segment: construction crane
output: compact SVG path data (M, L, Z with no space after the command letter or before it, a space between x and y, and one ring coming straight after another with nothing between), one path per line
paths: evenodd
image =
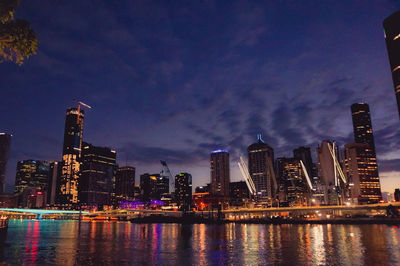
M240 157L240 161L239 159L238 165L243 177L246 182L248 188L251 195L256 196L256 189L253 181L249 173L248 168L242 157Z
M79 113L80 115L81 106L85 107L89 109L93 109L92 108L91 106L87 104L82 102L83 101L79 101L75 99L73 100L78 103L77 122L78 125L79 123L80 117Z
M174 180L175 181L170 171L166 161L160 160L161 166L162 164L162 169L160 173L160 177L161 176L169 178L170 189L170 193L172 193L174 190L175 184Z

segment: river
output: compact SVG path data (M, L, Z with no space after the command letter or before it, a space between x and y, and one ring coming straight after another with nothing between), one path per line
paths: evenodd
M37 220L10 220L6 239L1 246L0 255L1 261L9 264L42 265L72 265L76 264L93 265L256 265L400 265L400 230L397 226L379 225L264 225L258 224L190 225L168 224L134 224L127 222L92 222Z

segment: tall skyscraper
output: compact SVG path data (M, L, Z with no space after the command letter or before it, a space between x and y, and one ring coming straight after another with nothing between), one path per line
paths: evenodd
M249 173L252 179L256 189L257 196L259 200L267 200L272 201L277 191L277 183L275 175L274 166L274 152L272 148L261 139L261 135L258 135L258 139L256 143L251 144L248 148L248 165Z
M63 149L62 168L59 183L59 194L57 198L57 202L62 205L66 205L70 206L78 203L78 188L80 164L81 159L82 145L83 129L84 111L79 108L68 108L66 114Z
M219 149L221 150L216 150L211 152L210 157L211 181L211 196L213 199L214 205L226 203L229 201L229 196L230 170L229 153L227 150L223 150Z
M113 196L113 185L116 168L116 152L106 147L98 147L87 143L83 143L81 173L79 179L79 198L80 204L90 206L98 206L101 208L105 205L111 205Z
M343 162L345 174L349 183L350 198L353 203L364 204L378 203L381 198L381 191L376 158L369 144L365 143L350 143L345 145Z
M400 116L400 11L397 11L385 19L383 23L385 39L390 63L394 88L396 95L397 102L399 114Z
M249 199L250 195L250 194L249 190L245 181L239 181L235 182L231 182L230 185L230 205L233 206L243 206L245 202Z
M179 207L180 207L184 210L189 210L191 205L192 205L192 177L190 174L186 173L181 173L175 176L175 195L176 201Z
M24 160L18 162L17 165L15 183L14 195L19 196L19 203L21 206L21 197L25 190L30 189L35 191L40 192L40 195L44 195L47 191L48 187L49 163L45 161L35 160Z
M10 145L11 141L11 135L9 134L4 133L0 133L0 194L3 194L5 190L5 178L6 170L9 154Z
M134 198L135 182L135 167L126 166L125 167L121 167L117 169L115 181L115 196L116 202L132 200Z
M354 134L354 138L356 143L366 143L370 145L371 149L374 154L376 153L375 148L374 138L373 134L370 114L369 105L365 103L355 103L351 105L352 118Z

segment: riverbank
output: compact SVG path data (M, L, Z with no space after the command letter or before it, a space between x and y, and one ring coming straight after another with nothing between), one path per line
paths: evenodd
M307 220L301 219L282 219L278 218L272 219L257 219L237 220L233 220L213 219L215 220L199 217L178 217L156 216L147 216L129 220L130 222L139 224L154 223L166 223L189 224L223 224L227 223L250 224L381 224L396 225L400 225L400 218L344 218L322 219L311 219Z

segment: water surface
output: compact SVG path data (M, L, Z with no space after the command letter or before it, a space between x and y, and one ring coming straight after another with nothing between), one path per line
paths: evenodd
M38 220L10 220L6 241L1 247L1 261L11 264L40 265L50 264L65 265L83 264L88 265L217 265L225 264L236 265L269 265L273 264L296 265L400 265L400 230L397 226L379 225L283 225L237 224L215 225L143 224L132 224L128 222L90 222Z

